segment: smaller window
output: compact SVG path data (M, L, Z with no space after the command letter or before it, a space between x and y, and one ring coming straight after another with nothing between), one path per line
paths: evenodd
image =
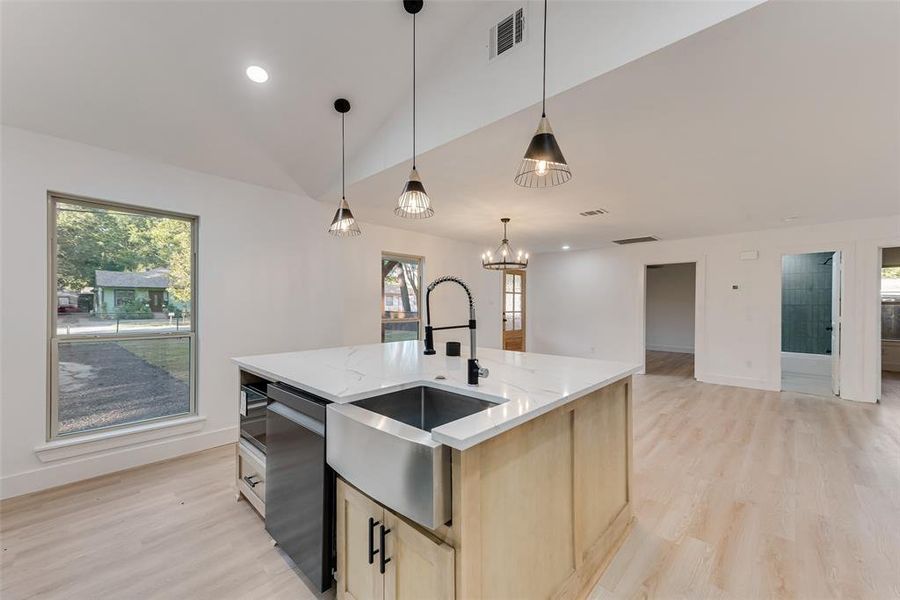
M117 288L114 292L115 303L116 307L122 307L125 303L133 301L135 298L135 290L118 290Z
M382 342L418 340L420 329L420 299L422 268L422 258L416 257L384 254L382 260Z

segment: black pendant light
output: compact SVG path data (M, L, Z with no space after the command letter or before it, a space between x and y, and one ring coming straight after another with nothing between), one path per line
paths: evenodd
M341 134L342 156L342 197L338 208L328 231L332 236L339 237L351 237L361 235L361 231L350 209L345 197L345 158L344 135L345 128L344 123L345 114L351 109L350 102L342 97L334 101L334 109L341 114Z
M503 238L496 251L496 255L490 251L482 255L482 260L483 268L491 270L526 269L528 264L528 254L520 250L516 254L510 244L507 235L507 225L510 220L509 218L502 218L501 221L503 225Z
M538 188L560 185L570 180L572 175L554 135L545 111L546 97L546 50L547 28L547 0L544 0L543 60L542 99L542 115L535 133L528 147L514 180L516 184L523 187Z
M416 83L416 70L415 66L416 48L416 14L423 8L424 0L404 0L403 4L406 11L413 16L413 159L411 172L398 200L394 213L400 217L412 219L424 219L433 216L434 211L431 207L430 201L416 169L416 95L415 91Z

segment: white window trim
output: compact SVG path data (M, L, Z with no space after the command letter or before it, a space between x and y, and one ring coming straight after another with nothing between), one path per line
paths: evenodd
M197 332L196 328L198 309L197 284L199 233L199 216L159 210L57 192L48 191L48 290L52 298L48 305L48 348L47 401L48 407L47 442L35 448L35 452L43 462L100 451L106 448L90 449L61 456L57 458L43 458L56 455L63 448L89 444L98 436L102 439L136 435L135 443L202 429L202 421L195 429L150 437L140 434L168 427L175 427L189 420L206 420L198 415ZM191 310L191 330L184 334L153 334L152 339L170 337L175 338L181 335L190 339L191 348L190 359L191 384L190 389L190 410L188 414L136 422L97 432L73 433L71 438L58 436L58 391L55 386L54 373L58 366L58 351L59 337L57 331L56 289L57 259L56 234L56 206L58 202L92 205L107 209L126 211L144 215L157 215L163 218L179 218L191 222L191 287L192 291ZM128 339L128 335L105 336L91 335L66 336L67 343L81 340L106 341ZM109 446L113 448L132 444L127 441ZM115 293L112 300L115 306ZM144 336L137 335L130 339Z
M383 314L384 310L384 306L383 279L382 282L382 292L380 295L380 303L381 325L380 340L383 340L384 334L384 327L386 324L401 323L417 323L417 336L416 340L420 341L423 339L422 334L422 325L423 321L421 304L424 297L424 292L423 288L424 280L425 257L423 256L392 252L382 251L382 261L386 258L413 260L419 262L419 293L416 300L417 304L417 312L418 316L414 318L384 318Z
M186 416L152 422L148 422L85 434L70 438L56 439L35 447L34 451L42 462L51 462L103 451L130 446L165 438L196 432L204 427L206 417L195 415Z

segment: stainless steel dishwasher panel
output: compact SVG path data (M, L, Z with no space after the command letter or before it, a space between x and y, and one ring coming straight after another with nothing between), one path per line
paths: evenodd
M329 465L341 476L368 495L396 512L430 529L435 529L451 519L451 495L450 449L432 439L430 433L351 404L333 404L327 405L327 418L326 457Z
M320 591L331 587L331 566L334 474L325 462L325 419L318 420L305 413L316 413L316 407L311 406L309 411L301 412L279 402L272 402L268 407L266 426L267 449L266 472L266 529L299 568Z

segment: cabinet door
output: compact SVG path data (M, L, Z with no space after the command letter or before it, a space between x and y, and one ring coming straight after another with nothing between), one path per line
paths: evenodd
M379 524L374 526L372 539L373 549L379 549L379 526L384 520L384 510L376 503L340 479L337 481L336 508L337 599L342 600L383 600L384 594L383 577L379 572L378 554L373 564L369 564L369 542L370 518Z
M452 547L435 540L411 526L389 511L385 509L385 526L391 531L386 536L386 556L390 559L386 566L384 577L384 600L453 600L455 593L454 551Z

